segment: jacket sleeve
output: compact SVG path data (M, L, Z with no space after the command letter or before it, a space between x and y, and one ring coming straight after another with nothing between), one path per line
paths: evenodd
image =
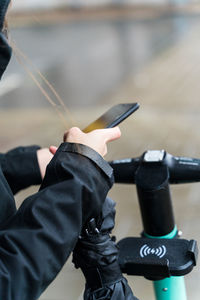
M91 218L99 215L106 196L113 183L112 169L96 152L86 146L73 144L63 143L57 151L54 157L48 166L44 181L38 193L26 199L13 217L1 228L0 235L0 299L7 300L34 300L38 299L40 295L56 276L74 248L83 225Z
M13 193L15 194L20 190L33 185L41 184L42 180L39 168L36 151L41 147L35 146L30 146L28 147L19 147L12 150L4 154L0 154L0 162L3 173Z

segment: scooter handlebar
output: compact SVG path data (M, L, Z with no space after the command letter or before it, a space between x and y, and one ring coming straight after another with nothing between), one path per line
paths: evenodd
M140 165L145 164L151 164L152 166L156 166L159 164L163 164L167 166L169 173L169 183L174 184L186 183L199 182L200 180L200 159L185 157L181 157L173 156L165 151L150 150L152 151L146 151L141 157L135 158L129 158L120 160L116 160L109 162L114 171L115 183L135 183L135 175Z

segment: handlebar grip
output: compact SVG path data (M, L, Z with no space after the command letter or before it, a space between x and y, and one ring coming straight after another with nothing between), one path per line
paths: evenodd
M135 183L135 174L137 169L139 165L140 158L126 158L128 159L116 160L109 162L110 166L113 168L115 181L117 183Z
M200 180L200 159L191 158L185 157L175 157L167 153L166 156L166 162L169 169L169 182L173 184L199 182Z

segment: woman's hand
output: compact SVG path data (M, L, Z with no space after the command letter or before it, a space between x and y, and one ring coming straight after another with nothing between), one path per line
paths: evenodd
M37 151L37 155L38 163L42 179L43 179L46 171L46 168L53 156L53 155L48 148L42 148Z
M86 133L82 132L79 128L75 127L74 127L67 131L64 135L64 141L69 142L83 144L90 147L96 151L102 156L105 156L107 153L107 145L105 145L109 142L117 139L120 138L121 134L119 127L112 128L106 129L100 129L92 131L88 133Z
M70 129L64 134L64 142L75 143L83 144L84 145L88 146L99 153L101 156L105 156L107 153L107 143L115 140L119 138L120 138L121 134L119 127L117 127L106 129L100 129L92 131L88 133L86 133L82 132L79 128L75 127L74 127ZM57 149L55 146L51 146L49 149L52 154L56 154L55 153Z
M64 138L63 137L64 142L75 143L82 144L88 146L97 152L102 156L105 156L107 153L107 143L115 140L119 138L120 138L121 134L119 127L112 128L106 129L100 129L92 131L88 133L86 133L82 132L79 128L75 127L73 127L66 132L65 131ZM42 178L44 178L45 172L46 172L46 168L48 164L57 150L57 146L50 146L49 149L41 149L37 151L39 165Z

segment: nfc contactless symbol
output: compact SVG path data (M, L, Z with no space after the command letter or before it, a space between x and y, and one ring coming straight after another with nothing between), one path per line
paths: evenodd
M147 245L146 244L142 246L140 250L140 255L143 259L146 256L151 255L155 255L159 257L160 258L161 258L166 254L167 250L165 246L163 245L157 248L151 248Z

